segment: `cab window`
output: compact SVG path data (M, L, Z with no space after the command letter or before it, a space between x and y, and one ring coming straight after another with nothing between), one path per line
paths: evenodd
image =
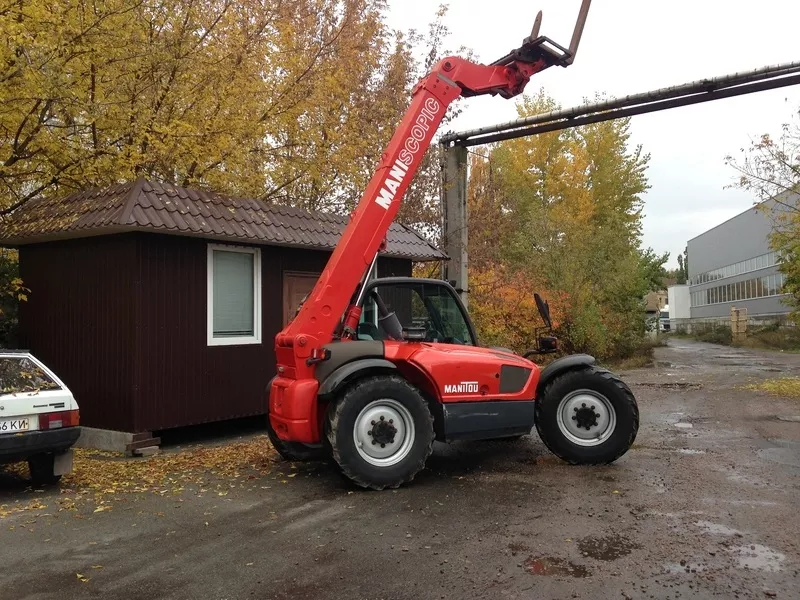
M360 339L391 339L382 323L384 317L381 313L381 303L388 313L394 313L403 329L422 333L425 341L471 345L475 345L475 341L459 304L452 290L444 285L419 282L402 282L396 283L376 284L366 295L362 307L362 314L358 332Z

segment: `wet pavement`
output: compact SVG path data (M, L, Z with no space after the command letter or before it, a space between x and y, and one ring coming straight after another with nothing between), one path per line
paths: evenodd
M384 492L357 492L326 464L303 464L290 479L286 464L255 485L220 497L185 492L180 498L141 495L124 507L96 514L89 510L69 515L13 515L0 521L0 598L262 599L593 598L800 598L800 400L777 398L742 389L745 384L768 377L800 375L800 355L749 351L673 339L668 347L657 349L657 367L622 373L638 398L643 421L634 449L612 466L568 467L550 454L534 435L515 442L468 443L437 447L428 467L410 487ZM0 489L0 505L25 491ZM43 504L58 492L41 493Z

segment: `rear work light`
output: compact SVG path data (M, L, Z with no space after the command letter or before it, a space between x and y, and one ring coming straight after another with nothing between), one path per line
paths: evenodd
M79 425L79 410L74 410L68 411L46 413L39 415L39 426L40 430L47 430L75 426Z

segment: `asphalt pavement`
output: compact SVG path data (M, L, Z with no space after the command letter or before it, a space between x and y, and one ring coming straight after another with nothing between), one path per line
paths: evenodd
M224 493L203 493L189 487L177 494L131 494L111 510L97 512L91 503L72 511L55 511L58 489L37 492L0 479L0 505L36 498L47 508L0 517L0 599L96 598L133 599L343 599L712 598L800 598L800 401L743 389L748 383L768 378L800 375L800 355L751 351L673 339L668 347L658 349L656 367L621 373L638 398L643 423L633 449L615 464L601 467L569 467L551 455L534 434L517 441L437 445L426 469L410 486L391 491L368 492L355 489L327 464L275 464L269 474L260 474Z

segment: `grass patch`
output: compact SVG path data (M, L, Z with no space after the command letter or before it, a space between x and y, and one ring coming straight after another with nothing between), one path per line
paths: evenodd
M776 323L764 326L751 326L748 330L746 337L740 341L734 342L729 325L717 325L700 330L700 326L696 326L696 330L692 334L680 333L671 333L673 337L688 338L704 342L738 347L789 352L800 352L800 328L783 326Z
M643 368L648 368L654 366L654 352L656 348L666 346L666 337L662 336L658 336L655 338L644 338L630 356L618 357L605 361L609 367L615 370L629 370Z
M771 327L771 326L748 332L748 336L739 346L761 349L789 351L800 351L800 330L796 327Z
M771 379L743 386L746 390L766 392L771 395L789 398L800 399L800 377L787 377L783 378Z

